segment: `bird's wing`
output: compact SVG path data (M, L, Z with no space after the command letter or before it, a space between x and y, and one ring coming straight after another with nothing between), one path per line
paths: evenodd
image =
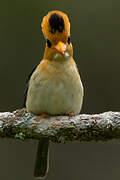
M37 66L38 65L36 65L28 76L27 75L26 82L26 86L24 94L24 98L23 107L26 107L26 102L27 94L29 86L29 81L31 77L31 76L35 70Z

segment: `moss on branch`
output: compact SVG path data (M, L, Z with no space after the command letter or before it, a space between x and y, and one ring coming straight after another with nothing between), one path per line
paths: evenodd
M80 141L99 141L99 140L103 141L120 138L120 112L107 112L99 114L90 115L86 114L83 114L76 116L71 117L67 116L51 116L46 118L35 116L29 113L24 109L20 109L11 113L9 112L0 113L0 137L13 138L21 139L22 140L30 138L31 139L39 139L42 137L46 137L50 139L51 141L59 143L63 142Z

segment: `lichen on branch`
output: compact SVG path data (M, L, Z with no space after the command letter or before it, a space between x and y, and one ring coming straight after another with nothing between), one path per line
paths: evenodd
M99 140L103 141L120 138L120 112L107 112L99 114L95 114L91 115L87 114L82 114L75 116L70 117L68 116L49 116L46 118L41 117L43 116L34 116L34 115L27 112L26 109L19 109L13 112L8 112L0 113L0 137L13 138L22 139L20 140L29 139L39 139L42 137L46 137L50 139L52 141L58 143L64 142L81 141L99 141Z

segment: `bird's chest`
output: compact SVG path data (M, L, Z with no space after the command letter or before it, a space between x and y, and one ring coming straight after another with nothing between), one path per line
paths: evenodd
M36 90L38 95L43 97L46 99L48 99L48 103L53 101L55 102L68 97L68 95L70 99L70 94L74 93L74 89L77 88L77 83L78 85L80 80L79 75L75 63L71 62L67 61L69 62L61 63L62 64L55 63L46 64L45 66L44 62L39 65L41 65L40 68L38 66L38 72L37 76L32 78L34 82L30 82L35 85L31 87L35 87ZM41 99L43 99L42 97Z
M45 112L48 111L47 113L55 114L59 114L63 113L63 111L67 112L71 107L71 104L77 103L76 102L80 97L81 89L80 78L75 64L70 63L66 64L60 64L57 68L57 65L49 64L43 68L41 66L33 75L31 80L29 89L28 96L31 96L31 100L33 105L37 111ZM36 72L40 70L40 74L39 72Z

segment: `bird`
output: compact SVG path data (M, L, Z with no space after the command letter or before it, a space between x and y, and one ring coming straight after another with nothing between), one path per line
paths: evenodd
M29 77L26 93L25 100L25 104L27 111L37 116L47 115L50 116L69 115L67 116L78 115L80 112L82 107L83 99L84 92L82 83L78 69L76 64L73 58L73 49L70 36L70 24L69 19L67 14L61 11L57 10L53 10L49 12L43 18L41 25L42 30L46 43L43 58L37 66L33 70ZM37 153L34 174L35 178L41 179L45 178L48 172L49 166L49 139L44 137L39 140Z

